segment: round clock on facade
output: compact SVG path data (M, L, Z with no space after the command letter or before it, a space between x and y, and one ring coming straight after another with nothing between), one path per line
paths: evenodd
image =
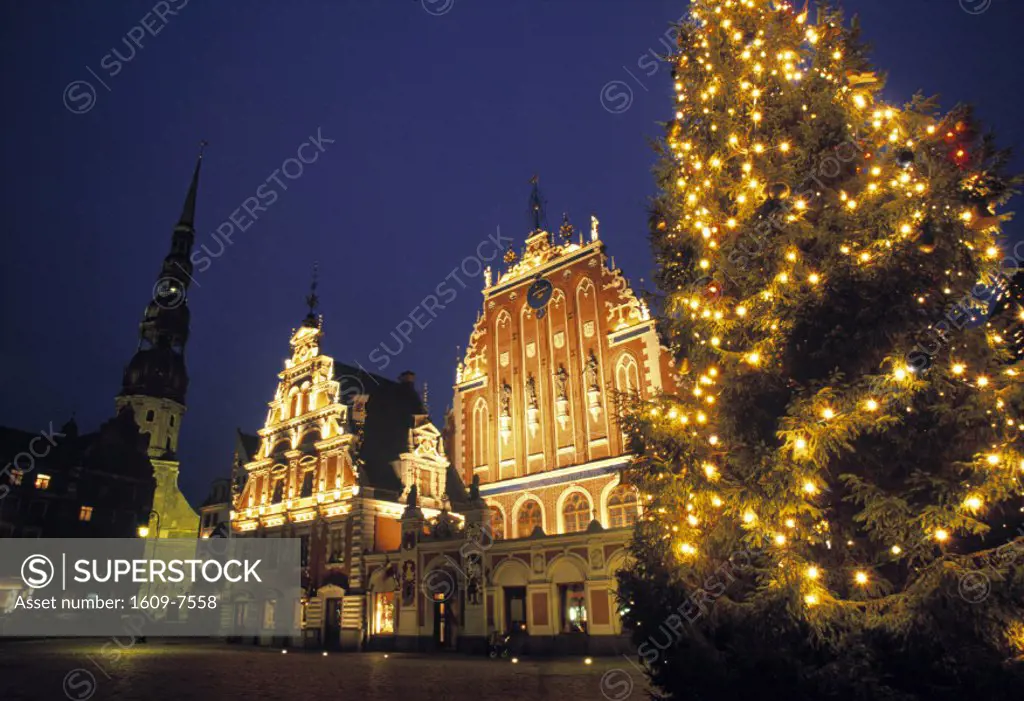
M539 278L532 283L527 292L527 300L530 307L537 311L537 318L543 318L548 304L553 294L553 285L547 280Z

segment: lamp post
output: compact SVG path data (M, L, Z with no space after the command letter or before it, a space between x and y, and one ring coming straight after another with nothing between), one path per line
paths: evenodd
M140 538L147 539L150 534L150 529L148 523L152 521L155 516L156 526L156 531L154 536L155 540L159 540L160 534L160 514L155 510L150 510L148 517L147 524L138 526L138 534ZM147 582L146 593L147 599L151 592L152 582L151 580ZM151 554L151 559L155 559L155 555L157 542L153 543L153 550ZM146 636L142 635L137 638L137 642L147 642Z

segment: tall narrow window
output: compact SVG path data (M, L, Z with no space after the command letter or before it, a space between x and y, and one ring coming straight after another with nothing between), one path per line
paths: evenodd
M300 497L307 497L312 496L313 488L314 471L309 469L304 475L300 491Z
M619 359L616 365L615 377L616 389L621 392L628 393L635 391L639 389L639 374L637 362L633 356L628 353L624 353Z
M566 534L585 530L590 521L590 515L591 511L589 499L585 495L580 492L573 492L564 502L562 511Z
M522 504L519 510L517 518L517 537L523 538L532 534L537 527L542 527L542 514L540 506L535 500L529 500Z
M93 510L93 506L86 506L84 505L80 507L79 520L85 522L91 521Z
M473 409L473 448L472 462L473 468L488 465L489 425L489 412L487 404L483 398L479 398Z
M272 497L272 503L275 504L282 502L283 496L284 480L277 480L275 483L274 489Z

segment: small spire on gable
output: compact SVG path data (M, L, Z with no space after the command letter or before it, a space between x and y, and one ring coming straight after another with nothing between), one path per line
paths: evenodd
M319 298L316 293L318 282L318 263L314 262L310 288L310 292L306 297L306 303L309 308L309 311L303 322L303 325L311 328L317 328L319 324L317 313Z
M544 204L539 191L539 176L535 175L531 178L532 189L529 204L530 219L532 227L531 233L535 233L541 231L545 221Z

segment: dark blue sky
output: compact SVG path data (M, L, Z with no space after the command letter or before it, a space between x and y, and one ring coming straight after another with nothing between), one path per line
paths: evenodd
M182 436L182 486L195 503L212 479L229 471L236 425L252 431L262 425L292 329L301 321L312 263L319 260L327 353L375 371L369 354L383 342L396 349L391 332L497 228L521 242L527 228L528 178L539 172L553 227L565 210L583 227L595 212L610 251L636 286L650 274L645 204L653 189L648 141L671 112L669 70L642 57L660 51L669 22L685 13L685 0L366 0L71 2L7 0L0 5L0 93L5 104L0 146L4 166L0 424L33 430L64 422L73 410L86 431L110 416L124 365L135 351L138 325L183 202L199 139L208 139L197 216L197 243L219 252L210 235L317 132L334 141L297 178L275 188L279 198L201 273L191 291L192 334L187 353L191 382ZM1007 146L1021 147L1024 82L1019 67L1024 4L1013 0L848 0L847 10L860 12L878 65L890 74L888 96L901 101L917 90L942 94L944 107L971 100ZM417 328L383 374L393 377L408 367L427 383L436 421L450 401L457 345L464 347L481 301L479 276L451 286L459 293L424 329ZM610 81L608 108L602 107L601 91ZM179 10L159 20L152 8Z

